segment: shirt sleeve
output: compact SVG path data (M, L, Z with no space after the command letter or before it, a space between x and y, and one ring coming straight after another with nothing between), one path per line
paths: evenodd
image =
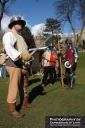
M78 53L78 51L76 47L74 47L73 50L74 55L75 59L75 64L77 62L79 58Z
M18 57L18 56L22 53L18 51L14 48L15 42L16 44L16 39L13 34L12 32L8 32L4 34L3 38L3 42L4 48L6 52L6 53L13 61L17 61Z

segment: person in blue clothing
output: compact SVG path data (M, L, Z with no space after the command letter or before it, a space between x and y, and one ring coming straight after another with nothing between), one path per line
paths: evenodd
M1 76L2 78L6 78L7 73L6 68L6 63L3 63L2 67L1 65ZM2 56L4 54L3 52Z
M2 66L1 71L1 76L2 78L6 78L7 72L6 71L6 67L5 62Z

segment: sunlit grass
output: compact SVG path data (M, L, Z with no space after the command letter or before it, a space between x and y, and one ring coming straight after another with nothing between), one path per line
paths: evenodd
M48 84L45 88L44 86L44 90L41 86L42 78L43 77L39 76L29 77L29 84L28 89L29 99L35 106L34 108L28 109L22 109L19 111L23 113L26 115L22 118L18 118L20 119L10 117L8 114L7 105L6 99L7 97L8 86L9 78L4 79L0 78L0 128L45 128L45 116L85 116L85 82L76 71L77 78L76 76L75 90L67 90L66 87L66 85L63 89L59 80L55 82L53 87L50 87ZM83 76L85 79L85 61L84 63L85 57L85 53L79 53L78 67L77 68ZM17 96L17 106L19 103L19 96Z

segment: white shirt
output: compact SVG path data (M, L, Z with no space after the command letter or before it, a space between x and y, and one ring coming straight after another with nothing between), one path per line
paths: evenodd
M15 42L16 44L16 39L13 34L12 32L8 32L4 34L3 39L4 48L5 50L7 55L14 61L16 61L18 57L18 56L22 53L18 51L14 48Z

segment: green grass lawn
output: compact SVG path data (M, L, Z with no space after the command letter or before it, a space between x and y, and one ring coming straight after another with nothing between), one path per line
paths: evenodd
M3 79L4 78L0 78L0 128L45 128L45 116L85 116L85 82L80 76L76 71L77 78L76 76L75 90L67 90L65 84L63 89L59 80L55 82L53 87L50 87L48 84L45 88L44 86L44 89L41 87L42 77L40 76L29 77L29 85L28 87L29 101L36 106L33 108L26 109L22 109L19 111L23 113L26 115L22 118L13 118L8 115L7 104L6 100L7 96L8 84L9 78ZM77 68L84 77L85 79L85 53L79 53L78 68ZM17 106L19 103L19 96L17 96ZM63 74L64 72L64 67L63 69Z

